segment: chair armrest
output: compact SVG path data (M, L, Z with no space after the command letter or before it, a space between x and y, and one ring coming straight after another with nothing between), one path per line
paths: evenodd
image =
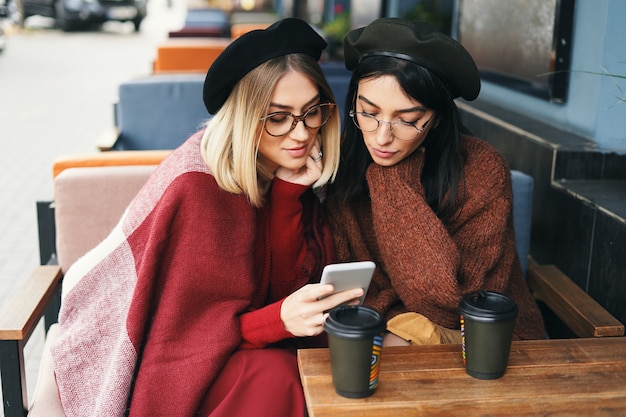
M101 151L108 151L112 150L121 135L121 130L117 127L112 127L101 134L97 141L97 148Z
M43 315L47 306L53 299L60 287L62 276L61 268L57 265L46 265L37 267L25 283L14 296L0 316L0 340L13 340L26 342L32 333L40 319Z
M0 315L0 363L1 383L4 413L5 416L26 416L28 405L25 370L24 348L44 313L49 308L58 308L55 298L59 294L62 276L61 268L56 265L46 265L37 267L19 291L11 300L5 309Z
M527 282L535 298L546 304L577 336L583 337L624 336L624 325L613 316L554 265L540 265L531 259L528 265L528 271Z

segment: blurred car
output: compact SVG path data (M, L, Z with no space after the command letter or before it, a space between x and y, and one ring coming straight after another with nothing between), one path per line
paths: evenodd
M91 24L99 24L108 21L131 21L134 25L135 31L139 31L142 20L147 16L147 0L22 0L24 18L35 15L39 15L54 18L56 26L64 31L68 31Z
M9 11L8 13L8 8L4 0L0 0L0 53L4 50L6 42L6 41L3 28L4 19L8 17Z

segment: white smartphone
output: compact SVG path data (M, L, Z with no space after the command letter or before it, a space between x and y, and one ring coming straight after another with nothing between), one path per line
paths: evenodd
M359 300L362 305L369 287L375 267L375 263L371 261L361 261L357 262L351 262L332 264L327 265L323 270L320 284L332 284L334 287L334 293L360 288L364 289L364 294Z

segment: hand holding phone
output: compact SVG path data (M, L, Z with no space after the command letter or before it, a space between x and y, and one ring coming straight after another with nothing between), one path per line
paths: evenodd
M332 284L334 287L334 293L361 288L364 290L363 296L359 298L359 303L362 304L369 287L375 267L375 263L371 261L361 261L357 262L351 262L332 264L326 266L323 271L320 284Z

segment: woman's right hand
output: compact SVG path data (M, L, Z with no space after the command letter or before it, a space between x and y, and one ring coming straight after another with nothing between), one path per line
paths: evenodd
M363 289L359 288L342 292L336 294L332 294L334 289L332 285L326 284L308 284L288 296L283 302L281 309L280 316L286 330L298 337L315 336L319 334L323 331L323 325L328 315L329 310L343 303L354 304L358 304L358 298L363 295Z
M321 177L323 169L323 161L321 158L322 153L318 141L316 141L312 146L304 166L297 170L291 170L281 166L277 170L275 174L277 178L279 178L285 181L306 186L310 186Z

